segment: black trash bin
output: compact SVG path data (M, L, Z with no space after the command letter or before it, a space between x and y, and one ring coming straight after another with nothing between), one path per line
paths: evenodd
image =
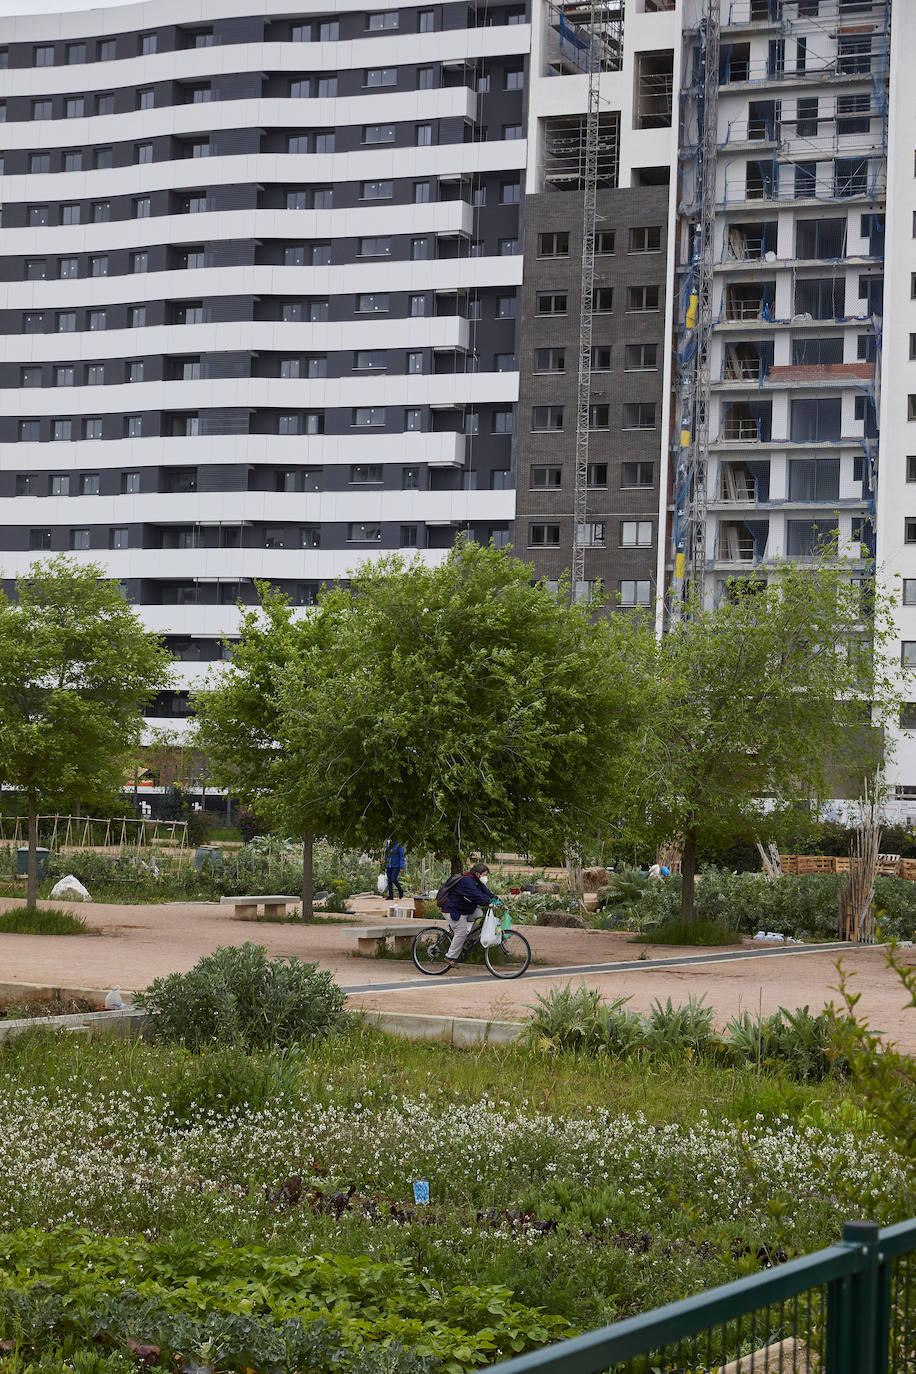
M36 850L36 870L38 880L43 880L47 875L49 863L49 849L39 846ZM28 846L20 846L17 853L17 873L21 876L26 876L28 872Z

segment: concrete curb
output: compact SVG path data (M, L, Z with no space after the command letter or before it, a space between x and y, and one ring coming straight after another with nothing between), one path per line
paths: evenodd
M90 1038L103 1034L112 1034L122 1038L130 1038L140 1033L145 1013L132 1008L35 1018L25 1018L0 1021L0 1043L37 1028L53 1030L64 1030Z
M366 1023L390 1034L399 1035L412 1040L438 1040L460 1046L480 1044L504 1044L516 1042L522 1038L525 1028L521 1023L488 1020L474 1018L366 1010L361 1013Z

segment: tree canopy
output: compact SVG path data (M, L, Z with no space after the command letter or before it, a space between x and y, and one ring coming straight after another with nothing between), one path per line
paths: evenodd
M145 630L116 582L107 578L99 566L75 563L62 556L34 565L17 580L15 601L0 592L0 771L3 783L24 793L29 817L29 858L27 902L34 906L37 891L36 872L37 819L40 807L62 807L121 785L141 736L144 704L168 682L168 654L155 635Z
M573 606L534 579L532 569L505 552L463 541L436 566L389 556L354 573L348 588L324 592L319 611L322 633L284 673L281 706L294 767L283 771L338 841L373 848L392 836L458 864L471 852L561 850L599 820L608 805L615 769L643 715L644 684L637 642L648 632L627 617L597 617L589 607Z
M638 747L630 763L628 817L634 829L651 835L659 842L679 837L683 845L683 913L691 915L697 845L725 845L761 824L765 807L771 829L783 811L826 798L837 769L849 769L861 779L874 772L880 751L879 732L897 700L896 678L879 649L890 631L889 606L877 599L872 584L852 580L848 566L826 557L813 566L786 565L772 571L769 582L734 582L715 610L691 603L685 616L651 647L647 676L652 699Z

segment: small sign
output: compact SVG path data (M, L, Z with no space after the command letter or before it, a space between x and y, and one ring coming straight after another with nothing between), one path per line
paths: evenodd
M413 1181L413 1188L414 1200L416 1204L428 1204L430 1198L428 1181Z

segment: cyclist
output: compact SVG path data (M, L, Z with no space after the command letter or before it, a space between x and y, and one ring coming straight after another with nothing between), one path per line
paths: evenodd
M489 876L488 864L476 863L466 872L448 894L443 910L453 925L452 939L445 958L451 969L456 966L472 923L482 914L485 906L500 899L486 886L485 881Z

